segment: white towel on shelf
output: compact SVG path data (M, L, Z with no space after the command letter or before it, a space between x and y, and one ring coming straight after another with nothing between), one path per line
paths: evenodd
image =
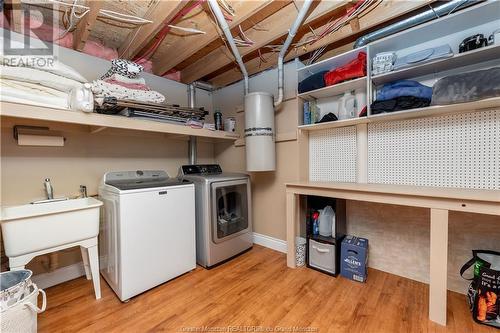
M51 88L65 92L70 92L74 89L82 89L83 84L75 80L69 79L68 78L40 70L26 67L19 67L1 66L0 64L0 78L32 83Z
M2 82L0 92L0 101L34 105L53 108L69 110L69 94L65 92L42 86L38 84L7 79L1 79Z

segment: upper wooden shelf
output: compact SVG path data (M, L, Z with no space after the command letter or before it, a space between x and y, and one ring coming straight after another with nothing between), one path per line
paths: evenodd
M322 123L297 126L301 130L311 131L350 126L366 123L384 122L408 119L412 119L436 116L440 116L455 113L461 113L474 112L497 107L500 107L500 97L496 97L473 102L444 105L440 105L414 109L371 115L367 117L356 118Z
M375 85L380 85L402 79L407 79L419 77L431 74L435 74L444 71L488 61L498 59L500 58L500 45L493 45L462 53L456 54L452 57L440 59L419 65L389 72L371 77L372 81Z
M366 76L360 78L344 82L334 85L328 86L318 89L302 93L297 95L298 97L309 100L330 97L332 97L343 94L348 91L364 88L366 91L367 81Z
M179 125L157 121L130 118L122 116L106 115L94 113L88 113L48 108L44 107L29 105L6 102L0 102L0 114L2 118L7 117L65 123L85 125L106 128L112 128L162 133L184 136L194 136L220 140L229 140L236 141L240 136L222 131L213 131L205 129L195 129L188 126Z

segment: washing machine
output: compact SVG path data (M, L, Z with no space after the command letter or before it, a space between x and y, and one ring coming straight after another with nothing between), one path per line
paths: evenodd
M179 171L179 179L189 180L194 183L196 195L196 253L197 263L203 267L210 268L250 249L253 245L251 206L251 188L249 176L242 173L224 173L218 164L209 165L183 165Z
M99 197L104 203L102 212L101 229L99 234L100 270L101 274L122 302L145 291L192 270L196 267L195 231L195 198L194 183L169 177L165 171L157 170L138 170L136 171L112 172L106 173L99 188Z

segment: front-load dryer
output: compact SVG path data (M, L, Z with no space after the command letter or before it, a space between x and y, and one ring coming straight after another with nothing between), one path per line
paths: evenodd
M185 165L180 168L179 175L180 179L188 180L194 183L196 195L196 251L197 263L202 266L208 268L223 262L249 249L253 246L251 203L251 189L249 176L242 173L224 173L219 165Z
M195 231L195 195L193 183L186 180L170 179L165 171L139 171L111 172L106 173L99 188L99 195L104 204L99 243L101 260L100 269L102 275L122 302L145 291L196 268Z

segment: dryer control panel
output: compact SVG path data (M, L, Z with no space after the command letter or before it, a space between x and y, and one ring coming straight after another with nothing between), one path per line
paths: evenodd
M216 164L207 164L205 165L183 165L181 168L183 176L184 175L200 174L205 175L221 174L222 172L220 165Z

